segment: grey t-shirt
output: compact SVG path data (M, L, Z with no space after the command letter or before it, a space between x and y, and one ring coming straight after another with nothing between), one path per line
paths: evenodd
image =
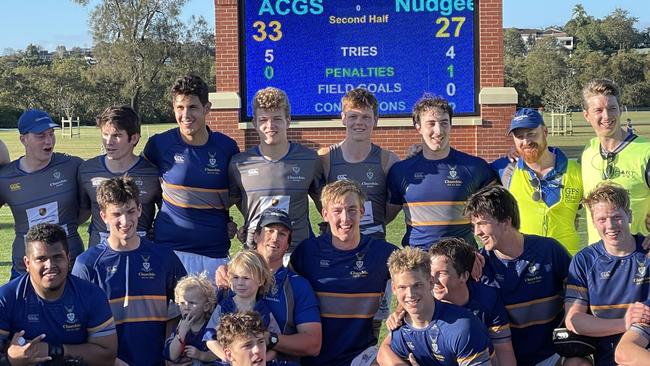
M142 206L142 214L139 220L137 229L140 236L145 236L151 231L157 204L160 205L161 199L161 188L157 167L141 157L126 173L116 173L109 171L105 163L105 155L100 155L84 162L80 166L77 178L79 187L79 206L86 209L90 208L92 215L89 230L89 246L94 246L100 243L102 239L108 237L108 230L100 215L96 195L97 189L102 182L113 177L126 175L133 178L140 191L140 202Z
M329 162L330 167L327 179L328 183L343 179L349 179L358 182L366 193L367 199L364 203L364 214L361 220L361 232L365 235L371 235L383 239L385 236L385 209L387 198L386 175L382 166L382 150L379 146L372 144L371 150L365 160L357 163L349 163L344 158L340 145L336 144L329 147Z
M61 225L67 233L70 254L73 259L84 250L83 243L77 231L77 225L79 207L78 202L77 173L79 165L83 162L81 158L60 153L54 153L49 164L44 168L34 172L28 173L21 170L18 163L20 159L15 160L0 169L0 205L8 204L11 209L15 223L15 236L12 249L12 257L16 271L25 272L23 257L25 253L24 238L29 228L39 223L52 223Z
M310 237L312 233L309 217L309 195L315 200L319 199L321 190L324 184L324 177L322 165L315 151L296 143L290 143L288 154L278 161L271 161L264 158L256 146L234 156L229 165L230 197L232 202L237 203L244 216L248 231L247 244L251 244L259 216L266 208L275 207L286 211L292 221L293 229L290 251L303 240Z

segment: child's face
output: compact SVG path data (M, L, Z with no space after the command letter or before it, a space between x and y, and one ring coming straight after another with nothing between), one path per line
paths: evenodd
M209 305L206 298L197 287L189 287L178 301L182 319L198 320L201 319L212 309L209 309Z
M237 338L228 346L224 350L226 354L226 357L233 366L262 366L266 364L266 341L263 334L258 334L258 335L241 338Z
M252 298L256 296L261 284L258 280L253 277L252 273L247 270L243 268L233 269L230 275L230 285L233 292L240 298Z
M425 274L420 271L404 271L392 277L392 287L393 291L396 296L399 303L405 310L408 314L419 314L433 302L433 297L431 293L432 286L430 273Z

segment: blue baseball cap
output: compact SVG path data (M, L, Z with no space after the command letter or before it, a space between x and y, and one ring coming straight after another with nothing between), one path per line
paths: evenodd
M18 129L20 134L33 133L41 133L45 131L50 128L59 128L60 126L53 121L49 115L45 111L35 109L31 109L26 111L19 117L18 124Z
M508 131L508 135L514 130L520 128L528 128L532 129L544 124L543 118L540 113L536 110L531 108L522 108L516 112L514 117L511 122L510 128Z
M268 208L261 213L258 223L257 228L258 230L264 227L274 224L280 224L284 226L290 230L292 230L292 224L291 220L288 215L285 211L277 208Z

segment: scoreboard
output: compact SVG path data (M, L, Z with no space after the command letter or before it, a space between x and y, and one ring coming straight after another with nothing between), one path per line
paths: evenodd
M357 87L363 87L374 93L379 101L379 115L386 117L399 117L410 116L412 106L425 93L443 96L450 101L456 115L478 115L478 4L473 0L240 0L239 4L240 64L241 119L249 122L252 118L252 99L256 91L267 86L272 86L282 89L288 94L293 119L310 119L339 118L341 110L340 100L347 91Z

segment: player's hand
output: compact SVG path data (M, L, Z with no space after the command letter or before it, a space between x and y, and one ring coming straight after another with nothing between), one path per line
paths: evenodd
M21 331L14 334L7 352L7 357L12 366L31 365L37 365L51 360L52 358L48 356L49 347L47 343L42 342L46 335L42 334L31 340L27 341L23 338L24 330Z
M412 145L407 149L406 154L406 159L413 157L420 153L423 149L422 143L417 143Z
M229 265L225 264L218 267L215 273L215 283L218 288L224 289L228 289L230 288L228 275L228 266Z
M390 314L388 318L386 320L386 326L390 332L398 328L403 324L403 320L405 315L405 310L400 310L402 311L397 311Z
M416 360L414 355L411 353L409 353L409 355L408 359L411 365L412 366L419 366L419 365Z
M471 273L472 278L477 281L479 281L482 275L482 270L485 264L485 257L478 252L475 252L475 259L473 267Z
M632 324L637 323L641 323L650 324L650 307L647 306L640 302L636 302L629 306L627 310L624 318L625 322L625 329L628 330Z
M241 244L246 244L248 235L248 232L244 226L242 226L237 230L236 235Z
M200 355L201 355L201 351L196 348L196 347L189 345L187 345L184 350L184 355L192 359L199 359Z
M228 223L227 221L227 234L229 238L229 239L233 239L237 233L237 225L233 220L232 216L230 216L229 221Z
M506 156L510 162L515 162L518 160L519 156L519 154L513 146L506 154Z

